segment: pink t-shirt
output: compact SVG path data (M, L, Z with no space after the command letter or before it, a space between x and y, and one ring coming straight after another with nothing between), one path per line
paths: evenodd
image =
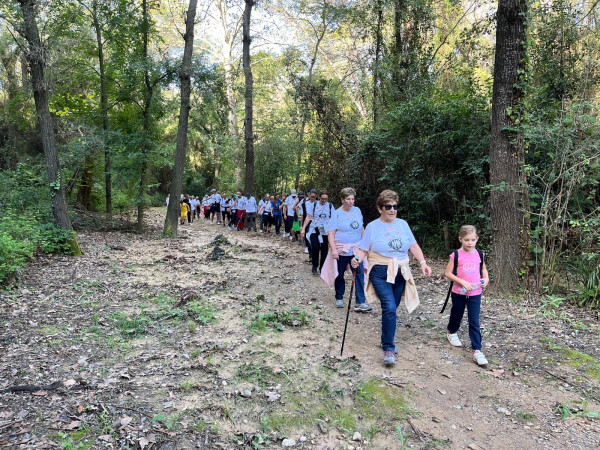
M480 265L481 261L478 253L476 250L470 253L466 252L461 248L458 251L458 256L457 277L473 284L480 284L481 277L480 270ZM474 296L482 294L482 288L480 287L461 295ZM459 294L459 289L463 286L457 283L454 283L452 289L453 293ZM450 260L454 260L454 253L451 253Z

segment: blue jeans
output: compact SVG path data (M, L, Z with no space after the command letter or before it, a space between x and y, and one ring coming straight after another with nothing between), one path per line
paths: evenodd
M479 321L481 302L481 295L471 296L460 295L453 292L451 295L452 299L452 306L447 331L452 334L456 333L460 326L464 313L465 307L467 307L469 327L469 335L471 342L472 350L481 350L481 335Z
M377 295L380 300L382 312L382 325L381 344L384 351L391 351L395 350L394 340L397 323L397 315L396 311L401 299L405 286L405 281L399 269L393 284L387 282L387 265L374 265L369 274L369 279Z
M345 291L345 286L344 277L346 266L352 262L353 255L344 256L340 255L337 261L338 276L335 280L335 299L343 299ZM361 263L358 268L355 277L356 304L363 304L366 302L364 292L364 273L363 264Z

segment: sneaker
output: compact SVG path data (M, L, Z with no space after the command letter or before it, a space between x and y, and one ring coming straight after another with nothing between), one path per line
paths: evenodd
M228 226L228 230L231 231L232 230L231 226Z
M396 362L396 356L393 350L391 351L385 351L384 354L384 364L387 366L395 366Z
M373 309L372 306L369 305L365 303L360 303L362 304L356 304L354 308L354 311L357 312L368 312L372 310Z
M457 347L461 347L462 345L462 343L458 337L456 333L452 334L448 332L447 333L447 338L451 345Z
M483 366L488 364L488 360L486 359L484 354L480 351L476 349L473 353L473 359L479 366Z
M335 307L336 306L338 308L342 308L344 307L344 303L343 299L336 299Z
M308 253L308 248L305 247L304 252L304 253L308 254L309 252Z
M312 270L312 274L314 275L318 275L318 271L317 267L315 267L313 266Z
M293 242L296 242L296 239L292 237L289 239Z

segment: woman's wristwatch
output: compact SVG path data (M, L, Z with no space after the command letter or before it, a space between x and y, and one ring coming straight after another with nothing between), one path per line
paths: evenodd
M426 264L426 260L423 260L421 261L420 262L421 265Z

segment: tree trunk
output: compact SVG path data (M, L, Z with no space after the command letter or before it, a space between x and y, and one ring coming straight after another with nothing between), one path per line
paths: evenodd
M112 216L112 201L111 154L108 142L108 131L109 127L108 108L108 103L105 66L103 41L102 36L102 29L98 15L98 0L94 0L92 4L92 20L96 35L99 66L100 86L100 104L102 119L104 152L105 193L106 212L109 217Z
M491 139L490 150L490 180L492 188L490 198L491 222L493 233L492 255L490 265L493 275L495 289L500 293L514 292L518 288L519 276L524 254L528 253L528 237L527 212L528 199L525 176L522 168L524 160L524 150L521 136L507 128L515 126L511 111L518 105L522 92L518 85L520 80L520 70L524 65L524 44L526 37L526 23L527 5L526 0L499 0L497 16L497 27L492 105Z
M86 155L84 159L84 165L80 180L79 187L77 193L77 201L81 206L87 210L91 210L91 198L93 182L93 169L95 164L94 159L91 155Z
M297 169L294 186L297 191L299 188L300 175L301 169L302 157L304 150L304 140L306 125L308 118L309 111L308 108L308 102L304 101L302 108L302 117L300 129L297 156ZM319 51L319 47L323 39L327 29L327 23L324 23L322 32L317 36L317 40L315 44L315 49L310 62L307 80L308 87L312 86L312 80L314 68Z
M380 68L383 38L382 34L383 18L383 9L382 0L376 0L376 10L377 20L375 30L375 58L373 68L373 123L374 127L378 123L379 117L379 105L380 101L379 97L380 83Z
M144 226L144 208L146 192L146 180L148 163L147 159L149 143L150 111L153 94L153 86L150 79L150 73L148 51L149 20L148 13L147 0L143 0L142 5L142 10L143 14L142 19L143 23L142 30L143 47L144 73L144 83L146 91L144 101L142 127L143 132L142 147L142 158L140 170L140 177L138 186L137 205L137 224L136 228L138 233L142 233Z
M253 123L253 77L250 62L250 46L251 42L250 31L251 10L255 3L253 0L245 0L245 7L243 17L243 64L245 79L245 117L244 121L245 133L245 144L246 156L245 161L246 165L245 182L245 192L253 193L254 183L254 146Z
M190 0L186 20L186 31L184 37L184 52L180 71L179 72L181 95L180 109L175 156L170 193L170 199L164 227L164 235L169 236L176 236L180 214L179 200L182 189L183 177L186 158L186 154L188 127L188 123L190 107L192 59L194 35L194 23L196 14L197 0Z
M37 116L39 121L40 133L45 159L47 175L52 198L54 220L57 226L65 230L73 230L68 215L65 190L62 180L57 150L55 142L53 123L49 108L49 97L44 73L47 55L41 41L35 15L35 0L19 0L23 14L24 24L22 32L28 44L28 50L27 57L31 73L32 85ZM70 243L73 254L81 256L81 251L74 232L72 236Z

